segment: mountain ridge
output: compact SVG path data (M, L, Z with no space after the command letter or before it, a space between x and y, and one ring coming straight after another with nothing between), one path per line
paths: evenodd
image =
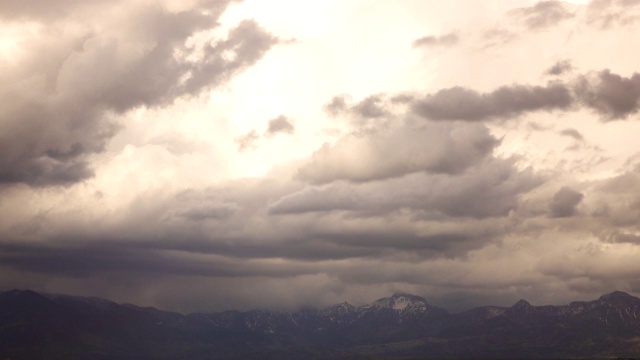
M261 358L266 355L277 358L380 358L399 356L408 358L473 357L581 357L640 356L640 298L617 290L590 301L575 301L565 305L535 306L523 299L509 307L485 306L454 313L430 304L422 297L404 293L396 293L363 305L355 306L345 302L319 309L302 309L295 311L273 311L265 309L183 314L130 304L120 304L101 298L38 293L30 290L12 290L0 293L0 358L20 359L51 358L157 359L183 357L198 359L212 359L212 353L220 354L220 358Z

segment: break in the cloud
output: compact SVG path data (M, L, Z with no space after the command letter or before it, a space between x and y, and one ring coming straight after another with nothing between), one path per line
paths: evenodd
M640 82L632 46L638 42L638 2L621 0L514 2L458 0L452 2L394 1L301 3L293 0L227 0L87 2L67 0L55 3L30 0L0 5L0 286L99 296L184 311L207 311L233 308L323 306L344 300L360 304L395 291L413 292L454 310L495 302L509 304L522 297L539 304L593 297L612 290L640 291L636 266L640 233L640 179L638 149ZM280 39L297 39L276 46Z

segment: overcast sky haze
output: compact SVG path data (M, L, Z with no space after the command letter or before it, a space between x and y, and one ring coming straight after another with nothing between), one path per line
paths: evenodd
M479 305L510 305L522 297L537 305L592 299L616 289L640 295L640 72L640 0L543 1L515 0L244 0L59 0L0 1L0 291L15 288L100 297L184 312L235 309L320 307L344 301L359 305L401 291L423 296L431 303L456 311Z

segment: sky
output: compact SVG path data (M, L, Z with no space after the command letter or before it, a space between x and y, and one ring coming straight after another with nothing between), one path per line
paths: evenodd
M640 75L637 62L640 39L640 0L543 1L515 0L334 0L312 1L286 0L60 0L0 1L0 289L21 289L99 297L183 312L262 308L293 310L304 306L321 307L344 301L361 305L399 291L424 296L430 303L456 311L489 304L510 306L522 297L536 306L594 299L615 289L640 295Z

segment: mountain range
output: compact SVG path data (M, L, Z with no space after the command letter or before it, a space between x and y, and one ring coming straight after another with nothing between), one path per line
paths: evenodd
M640 299L623 292L615 291L592 301L578 301L562 306L533 306L523 299L510 307L486 306L456 314L432 305L422 297L400 293L360 306L354 306L346 302L323 309L304 309L294 312L260 310L183 314L128 304L120 304L100 298L47 294L26 290L12 290L0 293L0 359L326 359L499 358L629 358L640 357Z

